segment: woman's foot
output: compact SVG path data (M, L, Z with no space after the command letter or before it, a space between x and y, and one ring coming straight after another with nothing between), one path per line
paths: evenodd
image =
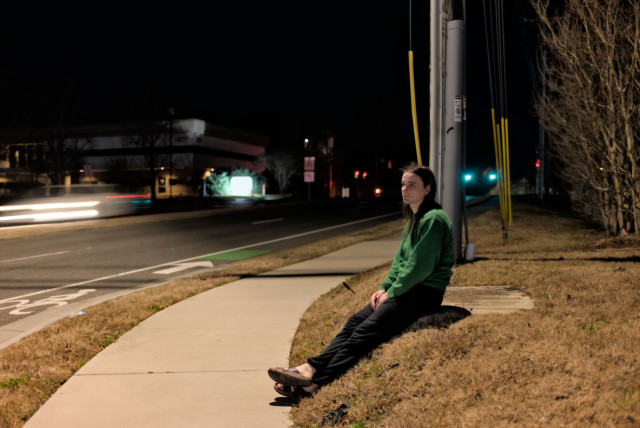
M315 369L306 363L296 367L285 369L280 367L274 368L270 368L268 371L269 376L277 383L295 387L310 387L313 385L312 378L315 373Z
M295 367L296 370L304 376L308 378L312 379L316 372L316 369L311 366L311 365L307 363L304 363L300 365Z
M319 385L315 384L310 385L312 386L306 387L301 388L306 392L310 394L314 394L319 388Z
M274 386L274 390L280 394L294 401L304 398L312 396L318 389L318 385L313 384L312 386L303 388L287 386L282 384L276 383Z
M282 384L276 383L274 386L275 391L284 396L289 397L294 394L296 390L299 390L299 388L288 386Z

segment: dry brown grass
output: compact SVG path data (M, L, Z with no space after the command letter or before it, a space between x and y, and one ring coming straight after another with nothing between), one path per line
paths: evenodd
M406 334L379 348L339 379L321 390L314 398L302 400L291 412L296 426L317 426L319 417L348 400L349 410L338 425L361 427L458 426L483 427L506 426L640 426L640 274L640 237L605 238L601 232L587 227L575 218L528 205L515 205L514 210L514 230L508 245L503 245L497 212L487 212L470 223L470 237L478 246L476 262L455 267L451 286L507 285L520 288L533 298L536 309L509 314L490 314L469 317L444 330L429 329ZM357 295L338 287L312 305L304 316L292 345L291 364L299 364L306 356L319 352L340 329L348 316L366 302L386 273L385 267L351 279L349 283Z
M85 315L62 320L0 351L0 427L20 427L65 381L94 356L124 333L154 313L175 303L207 290L244 277L251 276L322 255L365 240L386 236L401 229L402 221L395 221L363 231L337 238L328 239L293 249L276 252L229 265L212 273L159 286L85 309Z

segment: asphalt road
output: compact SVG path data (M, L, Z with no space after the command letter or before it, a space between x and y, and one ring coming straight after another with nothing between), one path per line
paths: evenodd
M19 232L23 237L0 240L0 327L31 317L59 316L60 311L76 303L106 300L135 290L203 272L246 257L296 246L380 224L400 217L400 204L391 202L377 201L362 203L342 201L325 204L317 203L283 204L151 216L142 221L140 217L98 220L61 226L54 232L41 232L52 225L30 226L18 229L0 228L0 235Z

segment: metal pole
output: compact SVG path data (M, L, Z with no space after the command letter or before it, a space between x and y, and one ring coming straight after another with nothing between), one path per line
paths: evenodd
M172 122L173 116L175 112L173 108L167 108L167 112L169 116L169 134L170 138L169 151L169 177L168 184L170 192L170 199L172 199L172 178L173 166L172 162L173 148L173 136L172 127L173 129Z
M464 22L460 19L447 22L446 43L444 110L444 139L442 145L443 168L441 174L441 205L450 218L452 223L454 244L454 253L456 262L462 261L462 223L461 219L462 197L461 181L462 153L463 86Z
M442 71L442 0L431 0L430 7L430 117L430 142L429 159L428 163L435 176L438 187L441 187L440 164L442 125L442 91L441 87ZM441 193L441 188L438 188L436 195L439 200Z
M544 196L544 188L545 166L545 132L542 120L539 120L539 143L538 154L540 161L540 165L537 172L537 191L539 200L543 202ZM543 72L541 81L542 91L541 101L543 112L545 108L547 62L547 53L546 49L543 53Z

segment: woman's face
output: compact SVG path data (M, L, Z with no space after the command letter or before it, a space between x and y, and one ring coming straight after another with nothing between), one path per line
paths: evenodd
M430 191L430 186L425 186L423 181L417 174L410 172L405 172L402 177L401 186L401 191L404 204L409 204L415 213L427 194L428 195Z

